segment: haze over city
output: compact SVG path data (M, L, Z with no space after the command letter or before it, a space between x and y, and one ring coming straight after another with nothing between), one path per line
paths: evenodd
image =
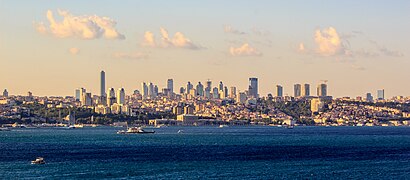
M396 1L389 3L382 1L314 1L302 4L295 1L264 1L211 1L203 2L181 1L102 1L94 2L72 1L68 2L38 1L0 1L0 21L2 25L0 36L0 57L3 69L0 73L0 89L6 89L12 94L25 94L30 91L37 95L74 95L74 89L84 87L95 95L99 92L99 72L105 69L107 87L124 88L128 94L136 89L140 90L142 82L153 82L161 88L166 86L166 79L173 78L175 89L185 85L189 81L196 85L199 80L204 84L208 78L215 84L222 80L227 86L235 86L240 90L247 90L249 77L257 77L259 81L259 92L262 97L274 92L277 84L284 86L284 94L292 95L294 83L308 83L315 87L323 80L328 80L328 93L334 97L349 96L364 96L368 92L375 94L377 89L385 89L387 98L397 95L409 96L410 86L406 81L410 50L408 49L410 25L407 21L410 17L410 1Z

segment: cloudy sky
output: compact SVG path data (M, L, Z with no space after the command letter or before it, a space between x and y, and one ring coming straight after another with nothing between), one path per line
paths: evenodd
M214 85L221 80L228 86L235 86L240 90L246 90L249 77L258 77L260 94L264 96L268 93L274 93L276 83L283 85L285 94L293 94L293 83L311 83L311 92L315 92L314 87L323 80L328 80L329 93L334 96L363 96L367 92L375 93L377 89L385 89L387 96L401 95L410 96L409 70L410 64L410 34L410 1L403 0L391 1L384 0L306 1L241 0L231 1L210 0L201 2L188 0L168 1L95 0L86 2L78 0L59 2L50 0L30 1L0 0L0 59L2 68L0 72L0 89L8 89L11 94L25 94L30 90L36 95L73 95L75 87L83 87L94 93L99 93L99 71L106 70L107 87L124 87L128 93L135 89L139 89L143 81L157 83L160 88L165 86L167 78L174 78L175 90L190 81L196 85L198 81L213 80Z

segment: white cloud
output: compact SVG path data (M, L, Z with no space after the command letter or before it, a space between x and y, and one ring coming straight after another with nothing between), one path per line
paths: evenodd
M173 48L171 47L178 48L183 48L196 50L202 48L201 46L197 45L194 43L182 33L180 32L176 32L174 36L170 38L168 31L164 28L161 27L160 30L161 38L161 42L160 44L156 43L156 41L153 33L149 31L146 31L144 35L144 42L141 44L144 46L154 47L167 48Z
M77 48L74 47L69 49L69 53L73 55L76 55L81 51Z
M113 57L119 59L132 59L136 60L143 59L147 59L148 57L148 55L140 52L132 53L117 52L113 54Z
M245 32L241 31L238 30L229 25L225 25L224 27L224 31L225 33L229 33L238 35L242 35L246 34Z
M404 55L404 54L398 51L391 50L386 48L387 47L380 47L379 50L380 52L387 56L398 57L403 57Z
M242 45L243 46L237 48L233 47L230 48L230 54L233 56L262 56L262 53L260 52L256 49L252 47L247 43L246 43Z
M335 28L331 27L322 30L318 29L315 33L315 41L318 47L317 52L317 53L324 56L343 55L344 55L348 52L342 43L341 39Z
M115 28L117 22L107 17L100 17L96 15L88 16L74 16L67 11L58 10L58 15L62 17L62 22L57 22L51 10L47 10L47 19L49 23L49 26L47 26L42 22L35 24L37 31L44 34L50 34L58 38L67 38L90 39L95 39L103 37L107 39L125 39L124 35L120 34Z

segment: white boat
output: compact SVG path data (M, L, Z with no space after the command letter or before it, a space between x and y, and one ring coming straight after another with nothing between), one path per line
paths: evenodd
M138 127L130 127L132 128L128 128L126 131L124 130L117 131L117 134L144 134L155 133L155 131L149 131L142 129L144 128Z
M178 130L177 134L178 133L179 134L183 133L183 130Z
M220 125L219 128L226 128L230 126L227 125Z
M40 157L37 157L36 160L31 161L31 164L45 164L44 158Z

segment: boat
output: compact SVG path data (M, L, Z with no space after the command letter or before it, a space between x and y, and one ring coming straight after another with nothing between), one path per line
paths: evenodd
M183 130L178 130L177 134L178 133L179 134L183 133Z
M228 125L220 125L219 128L223 128L230 127Z
M37 157L36 160L31 161L31 164L45 164L45 161L43 157Z
M132 128L128 128L126 131L124 130L117 131L117 134L148 134L155 133L155 131L149 131L142 129L144 128L138 127L130 127Z

